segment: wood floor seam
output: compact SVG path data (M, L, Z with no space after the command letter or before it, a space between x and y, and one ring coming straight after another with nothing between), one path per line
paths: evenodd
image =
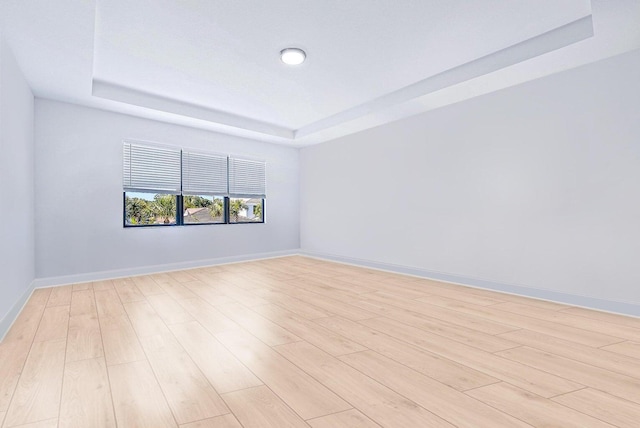
M98 320L98 329L100 332L100 341L102 348L102 353L105 360L105 366L107 374L107 377L106 377L109 390L109 395L111 407L111 412L113 415L116 427L117 427L117 422L115 412L115 404L113 396L113 390L110 377L108 375L109 366L107 365L104 340L102 334L102 327L99 321L99 317L97 307L98 307L96 298L94 289L93 298L94 302L94 306L96 309L96 316Z
M390 388L367 374L348 364L341 360L340 357L336 357L339 361L366 377L371 381L385 388ZM436 417L441 418L441 417L420 405L411 399L405 396L397 391L393 391L397 394L402 397L409 402L413 403L414 405L419 407L432 414ZM352 406L352 407L357 409L366 415L367 411L357 406L345 397L340 397L344 400ZM372 351L370 350L354 352L353 354L357 354L363 352ZM314 344L309 344L309 346L319 349ZM273 347L276 349L280 346L285 346L288 344ZM317 381L322 383L320 379L316 379ZM292 361L293 365L296 363Z

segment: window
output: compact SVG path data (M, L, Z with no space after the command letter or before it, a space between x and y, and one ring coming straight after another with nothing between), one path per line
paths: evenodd
M128 142L123 144L124 227L243 223L264 223L266 178L265 161L243 159L216 154Z
M229 212L230 216L229 221L231 223L248 223L263 222L262 210L264 200L255 198L230 198L229 207Z
M261 161L229 157L229 223L260 223L264 222L264 201L266 190L266 184L265 163Z
M226 156L184 150L182 154L182 182L183 204L183 224L205 224L226 223L228 184L228 161Z
M125 226L132 226L159 225L175 225L177 217L176 213L177 203L177 196L172 194L153 193L143 192L125 192Z
M183 195L183 224L208 224L225 223L225 196L196 195Z
M177 207L179 203L178 196L181 190L181 150L161 147L142 145L134 143L125 143L123 147L123 178L124 200L124 226L176 225L179 218Z

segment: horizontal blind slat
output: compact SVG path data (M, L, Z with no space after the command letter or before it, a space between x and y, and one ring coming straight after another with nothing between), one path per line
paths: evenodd
M193 152L183 151L182 166L182 184L183 192L193 194L203 194L225 196L228 194L227 175L228 177L227 157L223 156Z
M250 196L266 198L266 165L264 161L258 161L229 157L229 194L234 195Z
M123 186L125 190L140 190L161 191L174 193L181 191L181 153L180 149L175 149L146 146L133 143L123 143Z

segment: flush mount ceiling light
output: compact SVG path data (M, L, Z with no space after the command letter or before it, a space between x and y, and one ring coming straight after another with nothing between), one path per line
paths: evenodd
M304 62L306 58L306 53L302 49L296 48L285 48L280 53L282 62L288 65L298 65Z

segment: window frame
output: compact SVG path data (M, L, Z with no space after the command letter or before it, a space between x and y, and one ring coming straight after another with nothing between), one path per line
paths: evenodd
M238 158L232 155L224 155L227 160L227 190L229 190L231 177L230 172L230 162L237 162L262 163L262 171L258 170L262 175L262 194L248 195L210 194L215 198L223 198L223 212L224 222L201 222L185 223L184 218L184 197L192 195L190 191L184 189L184 167L183 157L185 153L191 153L196 155L205 155L215 157L222 157L222 154L212 152L208 153L197 151L192 152L188 149L168 146L144 141L139 141L125 139L122 144L129 147L130 152L133 146L138 146L163 150L180 151L180 189L177 194L172 190L127 188L123 182L123 198L122 215L124 228L160 227L183 226L197 226L231 224L266 224L266 199L265 188L266 184L265 161L256 159ZM167 195L173 195L176 199L175 223L167 224L162 223L144 224L127 224L127 194L131 192L136 192ZM262 213L260 221L244 221L232 222L230 212L231 199L242 199L240 198L261 199ZM126 171L126 161L123 160L123 167ZM204 193L194 196L204 196ZM253 178L249 174L249 179ZM256 185L255 181L251 183Z
M123 227L126 228L158 227L165 227L180 226L181 215L179 215L182 204L182 200L181 195L174 194L170 193L156 192L154 194L160 194L173 195L176 199L176 210L175 223L165 224L158 223L150 224L141 224L139 225L127 224L126 197L127 191L123 191ZM154 193L152 190L148 192L139 192L142 193Z
M222 225L229 224L228 218L229 214L228 208L229 204L228 200L229 200L228 196L222 196L223 200L223 221L221 222L188 223L184 222L184 196L191 196L189 195L179 195L182 203L182 208L180 216L181 223L178 225L183 226L195 226L218 225ZM219 195L211 195L214 197L222 197Z
M227 211L228 219L228 223L226 223L231 225L244 224L264 224L265 222L265 204L266 198L261 198L262 202L262 217L261 221L257 221L237 222L232 222L230 218L230 209L228 209ZM228 197L229 201L228 206L230 208L230 200L233 199L242 199L238 197ZM257 199L259 198L254 198Z
M176 198L176 222L169 224L162 224L158 223L150 224L138 224L140 225L127 224L126 199L126 191L123 191L123 204L122 208L123 228L130 228L156 227L193 226L227 225L261 224L265 224L266 204L266 198L261 198L262 204L262 215L261 221L257 221L237 222L231 221L230 214L230 200L239 198L232 198L226 195L223 199L223 210L224 222L184 223L184 195L174 195ZM166 194L161 192L156 192L156 194Z

